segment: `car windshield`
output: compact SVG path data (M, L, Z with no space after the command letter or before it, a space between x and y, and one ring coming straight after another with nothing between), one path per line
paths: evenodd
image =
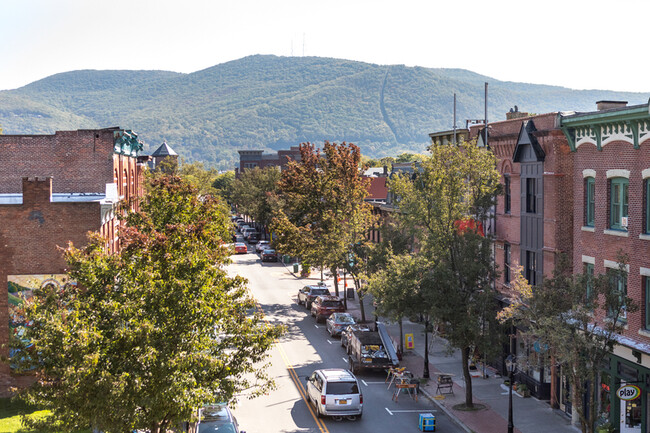
M198 433L211 433L215 432L222 433L237 433L237 432L233 424L229 422L225 423L219 422L209 422L207 423L200 423L198 426Z
M356 382L328 382L327 389L327 394L336 395L354 394L358 394L359 390L358 386Z
M271 249L266 249L265 251L264 249L264 254L275 254L275 250Z
M326 288L313 288L312 290L312 294L317 295L324 295L329 294L329 290Z
M342 323L354 323L354 319L350 316L346 315L340 315L335 318L337 322Z
M341 301L337 301L331 300L332 301L327 300L325 301L323 301L322 306L327 307L339 307L342 305Z

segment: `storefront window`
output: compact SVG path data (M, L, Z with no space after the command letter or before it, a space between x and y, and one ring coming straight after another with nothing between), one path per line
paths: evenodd
M611 406L610 395L610 389L611 377L609 373L601 373L601 382L599 394L599 408L600 406L599 415L602 423L609 421L610 417Z

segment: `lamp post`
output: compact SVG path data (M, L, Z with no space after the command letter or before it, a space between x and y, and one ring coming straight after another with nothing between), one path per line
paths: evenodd
M508 428L507 433L513 433L514 429L513 418L512 393L513 387L513 374L515 369L516 363L514 360L512 353L511 355L510 353L506 359L506 365L509 375L509 396L508 419Z

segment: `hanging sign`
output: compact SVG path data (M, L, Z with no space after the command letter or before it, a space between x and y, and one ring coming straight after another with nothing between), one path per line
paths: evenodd
M635 399L639 397L641 393L640 388L635 385L623 385L617 389L616 394L620 400L630 401Z
M413 334L405 334L405 337L406 349L413 349L414 347L414 345Z

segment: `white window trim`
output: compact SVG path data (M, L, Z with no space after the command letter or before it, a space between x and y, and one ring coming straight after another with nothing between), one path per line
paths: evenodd
M650 168L649 168L642 170L642 178L645 179L650 178Z
M581 229L582 231L589 232L595 232L595 228L592 226L582 226Z
M619 236L620 237L628 237L629 235L627 231L612 229L607 229L603 230L603 233L607 235Z
M618 178L620 177L629 179L630 175L630 171L629 170L619 169L611 169L613 170L608 170L606 171L606 175L607 179L614 178Z
M650 269L648 268L640 267L640 275L643 276L650 277Z
M595 257L588 256L584 255L582 255L582 262L590 264L595 265Z
M583 177L584 178L591 177L595 178L596 176L596 171L592 169L586 169L582 171Z
M618 262L610 260L605 259L604 262L604 267L607 268L613 269L617 269L620 267L619 266ZM630 268L629 264L626 264L625 267L626 272L628 273L630 272Z

